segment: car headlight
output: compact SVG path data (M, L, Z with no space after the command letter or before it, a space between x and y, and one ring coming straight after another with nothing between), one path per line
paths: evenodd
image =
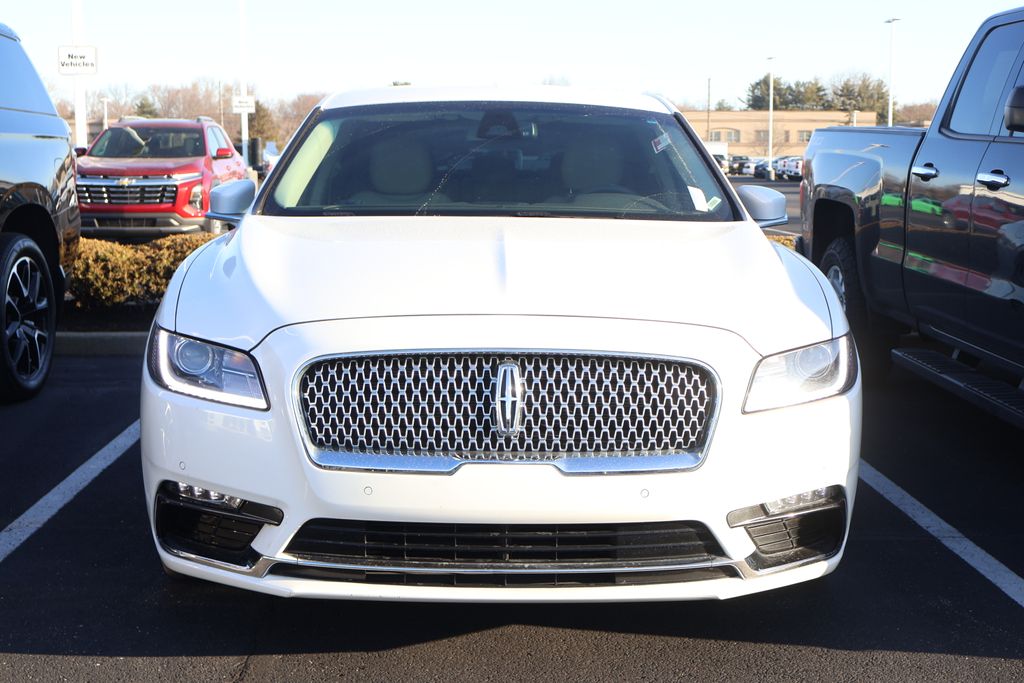
M856 352L850 334L839 338L763 358L757 365L745 400L743 412L749 413L813 401L844 393L850 389L856 381L858 364Z
M269 405L255 361L247 353L169 332L160 328L155 328L150 341L148 355L148 368L153 380L168 390L207 400L263 410L269 409Z

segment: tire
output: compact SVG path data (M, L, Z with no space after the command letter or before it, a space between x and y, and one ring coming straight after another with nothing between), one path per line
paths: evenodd
M57 305L52 277L43 253L31 238L17 233L0 234L0 286L4 295L0 309L0 401L7 402L25 400L37 394L42 388L51 369L55 337Z
M853 240L849 237L839 237L829 244L822 257L819 267L833 287L843 307L856 343L865 379L870 381L880 379L887 374L891 366L891 351L895 341L894 336L871 325L871 318L861 286Z

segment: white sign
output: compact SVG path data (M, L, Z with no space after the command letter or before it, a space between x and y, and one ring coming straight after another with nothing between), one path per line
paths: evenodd
M233 96L232 101L233 114L255 114L256 108L256 100L254 96Z
M61 75L91 75L97 73L97 51L95 46L58 46L58 70Z

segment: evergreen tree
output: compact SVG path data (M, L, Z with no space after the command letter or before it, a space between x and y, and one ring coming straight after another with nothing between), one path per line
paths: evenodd
M160 115L159 111L155 103L150 99L148 95L143 95L135 104L134 112L136 116L140 116L148 118L158 118Z

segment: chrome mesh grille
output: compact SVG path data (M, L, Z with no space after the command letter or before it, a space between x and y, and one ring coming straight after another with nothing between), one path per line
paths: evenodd
M714 381L709 371L695 364L659 359L536 353L429 353L332 358L312 364L300 380L300 402L312 444L319 450L372 455L443 456L465 460L510 461L538 461L577 457L664 455L700 451L706 442L716 401ZM501 436L495 429L495 380L499 365L512 360L519 365L525 387L522 431L512 436Z
M172 184L162 185L145 184L121 186L80 183L77 187L80 202L87 204L174 204L177 192L177 185Z

